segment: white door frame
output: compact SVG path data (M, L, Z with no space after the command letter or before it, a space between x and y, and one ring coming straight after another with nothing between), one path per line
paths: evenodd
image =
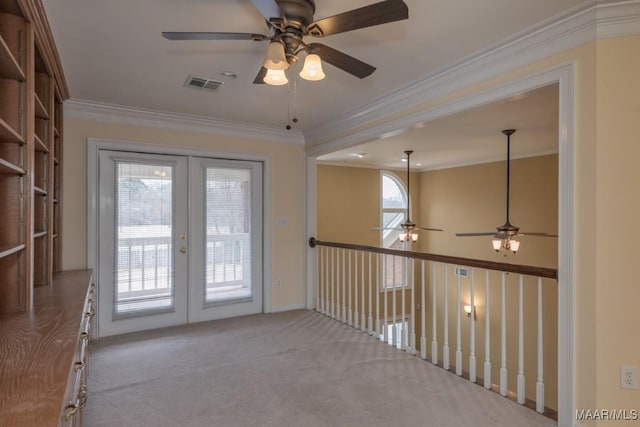
M317 221L316 215L317 207L316 197L317 175L315 158L320 155L350 147L379 137L406 129L418 123L428 122L476 107L505 99L511 96L552 84L559 84L558 153L559 158L558 203L558 375L558 425L565 426L573 425L576 406L575 359L575 269L576 249L574 243L575 202L574 198L575 132L574 110L575 90L575 63L571 61L479 92L472 95L372 127L326 144L315 146L308 150L307 193L308 237L315 236ZM307 258L309 265L307 272L307 308L315 308L315 254L307 245Z
M259 161L263 163L263 242L262 246L263 284L263 312L269 314L272 310L271 273L272 263L271 259L272 231L271 225L272 199L272 161L270 155L218 151L205 149L130 141L88 137L87 142L87 267L95 270L98 264L97 256L98 252L98 199L98 155L100 150L124 151L154 154L165 154L181 156L192 156L214 158L229 160ZM99 322L97 322L96 337L100 337Z

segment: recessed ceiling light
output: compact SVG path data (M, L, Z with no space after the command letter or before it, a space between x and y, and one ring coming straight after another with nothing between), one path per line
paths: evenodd
M366 153L356 153L353 155L359 158L363 158L368 154Z
M235 73L231 72L228 72L224 71L226 72L221 72L220 74L225 77L233 79L235 79L239 76Z

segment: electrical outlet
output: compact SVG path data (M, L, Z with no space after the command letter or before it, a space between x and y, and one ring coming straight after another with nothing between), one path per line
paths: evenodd
M637 367L621 366L621 379L620 377L621 384L621 388L626 389L637 389Z

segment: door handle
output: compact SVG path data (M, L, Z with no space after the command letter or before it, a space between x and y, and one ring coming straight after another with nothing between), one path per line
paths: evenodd
M187 248L184 246L183 246L179 249L180 253L185 254L187 252Z

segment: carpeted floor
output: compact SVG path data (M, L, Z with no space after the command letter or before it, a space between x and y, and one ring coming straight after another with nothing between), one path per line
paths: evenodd
M249 316L104 339L94 343L91 359L88 402L84 424L90 427L149 426L157 427L256 426L444 426L448 427L463 426L555 426L555 422L496 394L344 325L311 311L302 310L285 313Z

